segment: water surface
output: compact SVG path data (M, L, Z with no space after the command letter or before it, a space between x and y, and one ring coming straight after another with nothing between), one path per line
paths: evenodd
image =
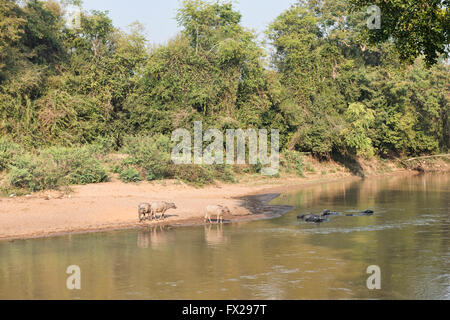
M278 219L223 225L110 232L0 243L0 299L422 299L450 299L450 251L449 174L400 177L389 177L352 182L331 183L303 188L296 192L286 193L271 203L296 206L295 210ZM317 213L326 208L348 213L369 209L377 211L373 217L332 217L330 222L319 225L297 222L297 214L310 211ZM66 287L66 268L72 264L81 267L81 291L69 291ZM381 290L368 291L366 268L374 264L381 268Z

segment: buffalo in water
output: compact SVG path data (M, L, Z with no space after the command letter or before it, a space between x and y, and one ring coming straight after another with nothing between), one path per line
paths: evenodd
M306 222L317 223L321 223L329 220L325 217L319 215L315 215L310 213L306 214L302 214L297 217L299 220L303 220Z
M329 221L328 217L333 216L338 216L343 215L339 212L333 211L326 209L322 211L322 213L318 215L310 213L305 214L301 214L297 216L297 220L302 220L306 222L315 223L320 223ZM346 214L346 216L371 216L375 213L374 212L373 210L367 210L363 211L358 214Z
M339 212L333 211L326 209L322 212L322 214L320 215L325 216L338 216L342 214Z
M366 210L364 211L363 211L358 214L346 214L346 216L371 216L375 213L374 212L373 210Z

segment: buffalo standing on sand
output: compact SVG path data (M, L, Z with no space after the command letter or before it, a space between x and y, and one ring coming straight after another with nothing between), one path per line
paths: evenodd
M139 217L139 221L141 222L146 219L152 219L150 220L156 219L156 214L160 214L160 219L164 219L165 217L165 212L169 210L170 209L177 209L176 205L173 203L171 203L163 201L154 201L156 202L147 203L143 203L139 205L138 209Z
M209 221L209 223L212 223L211 218L212 215L216 215L218 224L219 223L223 223L223 215L225 214L229 214L231 213L228 207L223 206L219 205L210 205L212 206L207 206L206 209L205 222Z
M160 214L160 219L164 219L165 217L165 212L169 210L170 209L177 209L176 205L173 203L162 201L151 202L151 211L152 217L156 218L156 214Z
M148 203L143 203L138 206L139 221L141 222L146 219L146 215L150 215L151 213L151 205Z

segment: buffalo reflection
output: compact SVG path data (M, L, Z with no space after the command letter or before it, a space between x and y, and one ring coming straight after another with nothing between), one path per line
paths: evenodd
M205 235L205 240L207 244L212 246L222 244L227 244L229 241L229 236L228 236L224 234L223 225L221 224L213 225L209 224L211 225L205 225L204 230L205 230L204 237Z
M162 226L154 226L147 229L138 231L137 246L140 248L158 247L167 244L169 239L168 238L166 230L166 227Z

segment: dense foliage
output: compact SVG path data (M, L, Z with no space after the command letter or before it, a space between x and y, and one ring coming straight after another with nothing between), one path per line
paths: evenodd
M402 60L412 63L419 55L424 55L428 66L436 63L440 55L445 55L448 59L449 49L450 13L448 9L450 2L449 0L351 0L350 2L354 7L357 10L373 5L377 5L380 10L382 28L372 30L366 29L364 36L370 43L378 43L386 41L390 39L394 41L396 50Z
M94 157L82 152L89 145L102 145L103 152L119 151L131 155L116 169L124 181L152 180L168 177L200 175L206 182L219 173L227 178L229 167L208 174L208 167L169 169L170 133L180 127L191 129L194 120L202 120L205 127L226 128L276 128L280 130L282 147L290 152L309 152L317 156L400 156L447 152L449 145L449 73L448 64L442 61L427 69L425 63L436 60L446 39L438 36L440 28L430 25L437 34L420 43L427 48L413 47L396 37L378 46L365 46L363 40L367 34L365 10L351 10L346 1L316 0L300 1L277 17L268 27L267 39L274 49L270 57L254 33L241 25L241 14L228 2L183 1L176 19L184 31L164 45L150 47L139 24L131 25L129 33L116 29L106 12L83 12L78 28L68 28L65 21L65 5L51 0L0 0L0 167L0 171L6 169L14 186L28 185L37 190L63 181L82 183L106 180ZM64 165L66 171L56 172L51 181L41 181L38 162L42 160L50 166ZM92 172L67 172L79 163L89 164ZM415 57L426 53L426 60L421 57L404 66L405 54ZM301 159L294 157L297 172L303 172ZM38 157L17 159L25 151ZM145 136L131 143L132 136ZM78 148L80 154L71 154Z

